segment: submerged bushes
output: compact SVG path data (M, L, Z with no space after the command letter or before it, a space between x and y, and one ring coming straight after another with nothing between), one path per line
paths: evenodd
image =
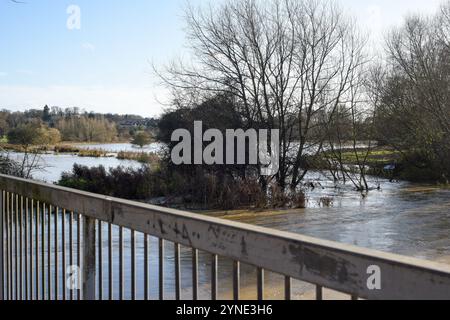
M127 199L140 200L147 199L151 193L150 190L151 185L150 180L150 169L145 166L137 169L121 167L106 169L102 166L94 167L90 168L86 166L75 164L71 172L67 172L63 173L61 178L57 184L62 186L100 194Z
M158 155L154 153L138 152L134 152L120 151L117 156L117 159L122 160L132 160L137 161L141 163L148 164L155 164L159 162L159 157Z
M78 156L81 157L91 157L95 158L106 157L108 153L104 150L98 149L82 149L78 152Z
M107 170L102 166L91 168L75 164L71 172L65 172L59 181L59 185L95 193L132 200L146 200L163 197L165 205L180 205L186 207L200 209L219 209L230 210L240 208L282 208L286 207L295 208L303 208L306 202L304 193L300 191L287 194L275 185L270 185L265 190L261 185L257 177L239 177L227 175L214 175L198 167L189 172L182 173L170 169L164 165L151 168L145 164L140 168L126 168L121 166Z
M80 152L81 149L77 147L70 145L56 145L54 148L54 152L59 153L76 153Z

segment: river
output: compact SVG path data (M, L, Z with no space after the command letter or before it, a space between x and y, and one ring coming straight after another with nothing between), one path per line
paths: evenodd
M241 222L248 223L374 249L443 262L450 263L450 189L431 185L415 184L407 182L390 182L384 179L370 178L372 185L380 185L380 190L371 191L364 197L349 186L335 186L327 176L320 172L311 172L306 179L311 181L320 182L315 189L308 192L308 208L304 209L267 212L244 211L203 213ZM51 182L57 181L63 171L69 171L75 163L91 166L103 165L110 168L118 165L131 166L139 166L138 162L118 160L114 158L81 158L74 155L64 155L46 154L41 157L48 167L45 172L36 172L33 178ZM219 259L219 271L220 293L222 298L231 298L231 260ZM210 256L200 252L199 260L200 288L200 298L207 298L209 293L210 273ZM191 251L183 247L181 260L183 296L188 298L191 293ZM256 298L256 269L243 265L241 282L244 298ZM165 279L167 298L173 298L174 274L173 245L167 243L166 252ZM267 298L281 298L283 278L276 275L266 274ZM83 147L92 148L100 148L112 152L136 150L131 145L114 144L110 145L88 145ZM157 274L157 239L151 239L150 274ZM300 297L311 292L312 286L297 281L294 285L294 295ZM137 235L137 261L139 267L143 264L143 235ZM157 277L152 277L150 285L150 291L153 298L157 297ZM125 282L128 289L130 270L129 263L125 265ZM129 261L129 241L125 241L125 261ZM117 257L115 257L115 287L118 287ZM114 229L114 246L118 247L118 230ZM146 151L158 151L159 145L151 145ZM143 282L138 282L138 293L143 294ZM138 277L143 275L143 266L137 269ZM106 226L104 226L104 245L107 245ZM325 207L321 198L331 199ZM105 256L104 274L105 284L107 280ZM125 233L125 239L129 239L129 234ZM108 289L105 285L106 294Z
M157 143L142 148L138 148L130 144L120 143L113 143L111 144L87 144L73 145L76 147L87 149L100 149L111 153L111 157L103 157L99 158L89 157L80 157L74 154L62 154L48 153L39 155L40 159L38 164L45 169L32 172L32 175L34 179L51 183L57 182L60 178L62 173L65 172L71 171L75 163L81 165L90 167L102 165L107 169L113 167L121 166L138 168L142 165L136 161L124 160L120 160L115 157L115 154L121 151L142 152L157 152L161 149L161 145ZM10 155L12 159L19 161L24 158L22 154L12 152Z

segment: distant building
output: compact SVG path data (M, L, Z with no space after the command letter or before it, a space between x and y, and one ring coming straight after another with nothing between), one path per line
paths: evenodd
M118 124L120 128L138 128L140 127L153 128L157 126L157 122L155 119L149 118L145 118L147 119L129 119L120 121Z

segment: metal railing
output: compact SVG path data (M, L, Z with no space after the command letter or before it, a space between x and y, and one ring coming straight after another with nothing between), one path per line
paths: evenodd
M226 260L231 260L230 271L230 290L234 299L241 299L241 265L256 271L255 286L257 299L265 299L266 272L279 274L284 299L292 299L292 280L299 280L316 286L316 299L322 299L324 287L347 294L354 299L450 299L450 267L434 263L356 247L285 232L228 221L196 214L98 195L33 181L0 175L1 244L0 249L0 300L112 299L163 299L171 297L175 299L199 299L200 278L203 293L208 290L208 298L218 300L220 287L229 285L219 281L219 272ZM369 275L367 271L370 266L377 266L380 271L381 288L374 289L367 285ZM165 283L169 272L172 281Z

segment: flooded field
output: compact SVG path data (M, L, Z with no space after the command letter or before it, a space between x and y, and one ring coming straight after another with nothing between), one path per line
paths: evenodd
M363 196L348 186L335 185L323 172L311 172L307 177L306 183L315 182L316 187L307 191L308 209L284 210L260 212L256 211L204 212L199 213L236 221L277 229L388 252L443 262L450 264L450 189L437 186L416 184L405 182L391 182L382 179L370 178L370 184L380 186L380 190L374 190ZM52 182L56 181L63 171L70 170L75 163L91 166L103 165L110 168L118 165L131 166L140 166L136 162L118 160L114 158L81 158L74 155L63 155L47 154L42 156L48 167L45 172L38 172L33 176L37 179ZM208 298L210 290L211 256L200 251L199 258L199 298ZM192 289L192 258L190 249L182 248L181 260L183 297L190 298ZM232 261L220 258L219 263L219 292L221 298L231 298ZM165 249L165 286L167 298L174 298L174 244L167 243ZM152 299L158 297L158 246L157 239L150 238L150 260L149 265L151 278L149 284ZM243 298L256 299L256 269L250 266L243 265L241 272L241 285ZM282 298L284 277L267 273L266 278L266 298ZM126 297L130 298L130 233L126 231L124 236L125 260L125 279ZM136 246L138 279L143 279L144 239L142 234L137 234ZM298 298L311 298L313 287L309 284L294 282L293 289L294 296ZM107 280L107 253L105 249L103 271L105 297L108 293ZM118 287L118 257L113 255L114 287ZM113 226L113 239L114 253L118 250L118 228ZM107 247L107 225L103 224L103 247ZM114 152L120 151L120 145L111 145L102 149ZM142 296L144 288L142 281L137 281L138 296ZM133 147L127 144L125 151ZM88 145L91 149L97 146Z

